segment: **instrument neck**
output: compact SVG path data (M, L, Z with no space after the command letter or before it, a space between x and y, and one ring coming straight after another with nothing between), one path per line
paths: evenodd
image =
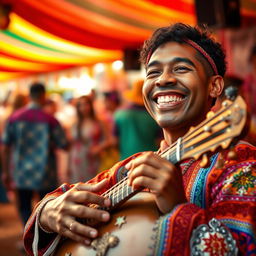
M112 204L109 210L111 210L117 207L121 204L122 204L130 198L137 194L139 192L143 190L141 189L134 189L130 186L128 184L128 177L126 176L102 195L111 199ZM172 146L168 148L163 152L159 154L162 157L175 164L179 161L177 161L177 156L176 145L172 145ZM181 146L180 142L179 144L178 142L179 147ZM177 149L180 150L180 149L181 148Z

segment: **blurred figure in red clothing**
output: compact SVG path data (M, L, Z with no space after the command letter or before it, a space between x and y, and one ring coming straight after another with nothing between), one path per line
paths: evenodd
M251 52L249 58L249 62L251 66L251 70L249 74L246 77L243 84L242 88L242 92L247 104L251 119L250 128L247 138L251 144L256 145L256 103L255 105L256 99L256 44L251 50Z
M106 133L102 122L96 117L93 105L92 97L88 96L82 96L77 99L76 106L77 120L71 128L70 137L70 143L69 162L68 171L69 181L72 183L83 181L83 182L87 181L96 175L99 169L100 165L100 154L102 150L104 150L107 145L106 140Z
M103 93L103 95L104 99L103 99L105 110L104 115L99 116L99 117L102 121L104 124L104 128L106 132L107 141L108 141L105 149L101 153L101 162L99 172L108 169L114 165L119 159L119 152L117 142L118 144L117 138L115 135L115 126L114 115L121 103L120 95L119 95L118 91L108 91Z

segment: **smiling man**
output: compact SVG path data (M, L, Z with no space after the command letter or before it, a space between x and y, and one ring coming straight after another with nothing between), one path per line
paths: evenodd
M225 56L219 44L212 39L208 32L179 23L171 26L158 29L144 44L141 54L141 60L146 70L146 76L143 88L144 102L148 111L163 130L164 139L158 152L144 152L136 154L117 164L112 168L100 174L89 182L72 185L65 184L47 196L35 210L27 224L24 237L26 250L31 255L48 255L54 251L58 243L65 237L84 245L84 249L100 250L106 240L99 227L103 225L107 226L109 222L123 220L119 230L113 230L115 243L106 245L105 250L109 249L107 255L254 255L256 251L255 230L256 208L255 204L256 168L256 150L253 146L240 142L234 148L237 156L235 160L230 158L227 150L210 153L208 166L201 168L201 161L190 158L180 161L180 151L182 140L192 126L200 124L222 91L224 85L223 78L226 69ZM147 204L147 196L150 196L159 215L151 229L144 227L137 232L132 229L136 215L131 217L123 211L122 216L109 211L89 206L94 204L107 208L118 205L118 188L121 183L122 200L133 191L131 187L138 191L142 191L139 205ZM141 237L147 237L148 233L152 239L144 244L136 245ZM87 222L78 221L82 219L93 219L103 224L95 226ZM168 148L173 153L174 158L164 157ZM143 211L147 221L151 207ZM115 254L118 249L126 245L127 249ZM109 189L114 191L114 197L109 193L102 193ZM121 230L126 230L125 237L121 237ZM135 250L144 246L144 252ZM129 186L124 190L126 181ZM220 161L224 164L219 166Z

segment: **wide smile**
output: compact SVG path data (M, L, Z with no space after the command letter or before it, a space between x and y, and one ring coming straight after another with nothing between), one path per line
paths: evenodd
M154 94L153 99L153 100L157 105L158 108L162 110L167 109L178 107L178 106L183 105L184 102L187 97L187 96L182 93L178 92L160 92L162 93L158 93Z

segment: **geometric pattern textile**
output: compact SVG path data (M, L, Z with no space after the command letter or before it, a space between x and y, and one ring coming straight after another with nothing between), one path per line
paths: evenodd
M61 148L65 148L67 144L64 132L57 120L51 116L45 113L36 105L30 105L29 108L24 108L14 113L8 120L2 139L2 143L6 144L12 147L12 156L13 176L14 182L16 187L24 189L45 190L56 188L57 182L57 172L55 154L54 150L56 147Z

